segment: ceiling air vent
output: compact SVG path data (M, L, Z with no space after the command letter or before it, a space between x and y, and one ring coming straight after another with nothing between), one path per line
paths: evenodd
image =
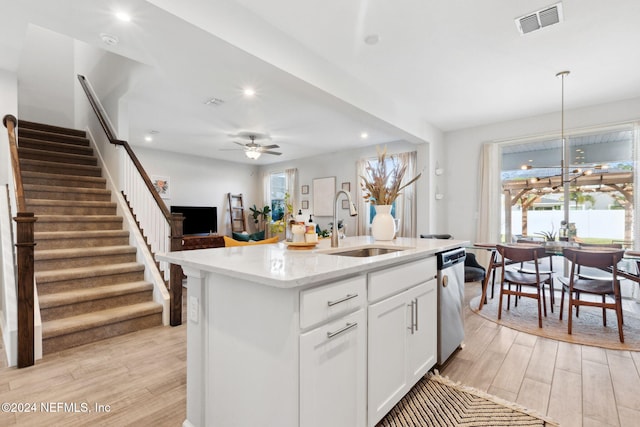
M563 21L562 7L562 3L557 3L557 4L550 6L544 8L516 19L515 22L519 32L522 34L526 34Z

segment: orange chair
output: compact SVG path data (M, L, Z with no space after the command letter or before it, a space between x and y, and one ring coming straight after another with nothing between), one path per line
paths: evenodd
M608 249L588 250L565 248L563 252L564 256L572 263L569 278L558 278L563 285L560 309L560 317L562 321L565 291L569 293L568 322L568 333L572 334L572 308L576 306L576 316L580 306L593 306L602 308L603 323L606 328L606 309L612 309L616 311L620 343L624 342L623 329L622 330L623 321L620 285L617 275L617 265L624 256L624 250ZM610 271L613 276L604 278L585 278L579 275L580 267L590 267ZM582 295L590 295L601 296L601 301L580 299ZM607 295L613 296L614 302L607 302Z
M547 316L546 304L546 300L543 288L544 283L550 279L549 274L542 274L539 270L539 260L547 256L544 247L536 245L497 245L496 248L502 259L502 276L500 286L500 294L498 319L501 319L503 295L507 295L507 309L509 309L510 303L510 296L532 298L537 300L538 308L538 326L542 328L542 307L544 307L544 315ZM505 269L508 264L527 262L532 260L534 268L534 274ZM530 291L531 288L535 288L535 292ZM510 285L515 285L513 290Z

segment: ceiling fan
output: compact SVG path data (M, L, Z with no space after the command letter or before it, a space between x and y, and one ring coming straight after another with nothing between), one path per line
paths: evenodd
M250 139L250 142L244 143L236 141L232 141L232 142L241 146L244 151L246 156L251 159L255 160L259 158L262 154L281 155L282 153L270 150L280 147L276 144L266 145L262 145L255 142L256 139L268 138L268 136L264 135L248 133L240 133L235 136L237 136ZM239 150L241 149L221 149L221 151Z

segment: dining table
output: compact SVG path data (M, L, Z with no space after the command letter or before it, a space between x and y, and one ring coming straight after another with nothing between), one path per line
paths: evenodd
M479 302L478 310L480 311L486 303L487 291L490 278L494 275L496 269L503 265L498 259L498 252L496 248L499 243L475 242L467 249L474 249L487 250L491 252L490 258L482 285L482 293ZM548 255L552 255L563 256L563 248L582 248L579 242L566 242L562 241L550 242L540 242L532 241L531 243L527 242L512 243L509 245L520 246L527 246L543 244ZM636 271L634 272L618 269L617 274L622 277L630 280L640 285L640 275L637 273L640 272L640 251L630 250L625 250L624 259L628 261L635 261L636 267ZM595 250L618 250L611 247L601 247L589 246L584 249Z

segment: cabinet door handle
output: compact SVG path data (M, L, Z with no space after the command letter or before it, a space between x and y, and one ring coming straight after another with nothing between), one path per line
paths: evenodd
M357 322L353 322L355 323L348 323L343 327L333 332L327 332L327 338L330 339L351 329L357 326Z
M418 322L419 324L418 317L418 298L415 298L415 331L418 331Z
M411 334L414 334L415 318L415 311L414 307L415 303L415 300L412 300L410 304L408 306L412 307L411 308L411 320L410 325L407 329L411 330Z
M349 300L357 297L358 296L357 292L356 294L348 294L345 296L337 300L332 301L328 301L327 303L329 307L336 305Z

